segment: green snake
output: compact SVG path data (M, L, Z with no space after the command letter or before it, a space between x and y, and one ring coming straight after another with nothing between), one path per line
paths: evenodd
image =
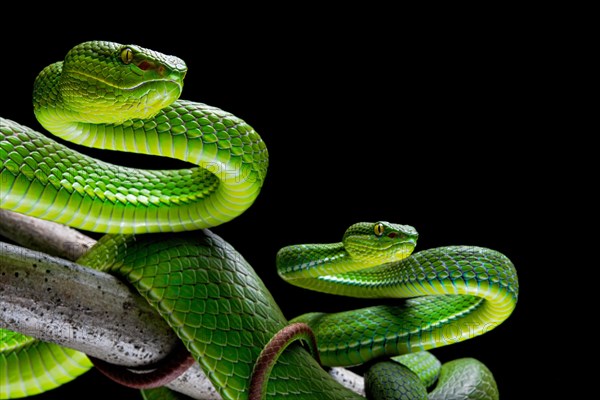
M117 166L85 156L25 126L0 117L0 206L4 208L89 231L107 233L78 263L114 273L131 283L166 319L224 399L247 399L260 353L289 324L262 282L241 256L227 243L206 229L230 221L250 207L259 194L267 173L268 153L264 142L248 124L231 114L211 106L179 99L187 69L183 60L133 45L94 41L75 46L62 61L44 68L34 83L34 112L41 125L56 136L85 146L176 158L198 166L175 170L141 170ZM323 292L358 297L410 298L399 303L334 314L311 313L292 320L313 330L322 366L298 343L288 343L271 363L260 390L262 397L300 399L362 399L330 378L323 366L352 366L391 357L390 361L375 363L367 374L367 388L373 398L426 398L425 389L438 377L438 386L428 398L448 398L462 386L462 398L485 399L497 398L497 389L489 370L472 358L446 364L440 373L439 362L424 350L463 340L487 332L509 317L517 302L518 284L515 268L506 256L486 248L456 246L425 250L411 255L418 235L410 226L377 222L352 224L340 243L289 246L277 253L278 274L295 285ZM0 329L0 398L26 397L57 387L92 368L86 355ZM174 398L163 388L144 391L147 399ZM417 376L412 370L427 371Z

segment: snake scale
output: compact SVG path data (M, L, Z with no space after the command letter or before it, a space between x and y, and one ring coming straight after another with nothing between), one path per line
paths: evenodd
M321 364L299 343L285 343L276 359L266 358L269 374L260 381L258 395L248 395L260 353L290 324L250 265L227 243L208 230L243 213L256 200L266 176L269 156L264 142L251 126L228 112L203 104L179 99L187 67L181 59L136 46L94 41L75 46L62 61L46 67L34 82L34 111L41 125L55 135L72 142L90 147L171 157L197 166L173 170L141 170L117 166L85 156L27 127L7 119L0 118L0 207L78 228L106 234L78 263L111 272L128 281L169 323L224 399L266 398L347 400L362 397L333 381L322 366L350 366L392 358L374 364L366 374L368 396L375 399L420 398L493 399L499 397L494 379L486 367L474 359L460 359L441 366L427 350L486 333L507 318L515 307L518 293L518 278L510 260L494 250L469 246L451 246L412 253L418 236L413 227L385 222L357 223L348 228L340 243L287 246L276 255L279 275L294 285L333 294L358 297L409 298L396 303L334 314L310 313L291 321L313 333ZM1 329L0 354L0 398L24 397L50 390L84 373L92 366L86 355ZM143 391L146 399L180 398L164 388ZM425 390L437 381L437 387L428 394Z

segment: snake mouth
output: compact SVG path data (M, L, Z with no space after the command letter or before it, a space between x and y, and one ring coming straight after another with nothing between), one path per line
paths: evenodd
M183 86L182 82L177 80L171 79L150 79L152 80L147 80L140 83L136 85L128 87L121 87L115 86L116 88L127 91L134 91L141 88L145 86L159 84L172 84L176 86L181 92Z
M183 86L183 75L176 78L161 78L149 79L141 81L134 85L128 86L124 86L117 84L119 83L109 81L98 76L91 75L84 72L75 70L70 72L72 73L106 86L117 90L126 91L134 91L139 89L147 85L161 84L172 84L177 86L181 93Z
M138 85L125 89L121 89L129 93L137 93L137 95L132 95L132 98L136 98L146 103L149 108L152 108L154 103L160 103L164 107L179 97L183 89L183 83L175 80L156 79L142 82Z
M383 245L379 248L388 250L396 247L403 248L413 248L416 246L416 242L417 242L416 238L403 238L405 239L395 241L391 241L387 242L385 246Z
M381 248L380 250L386 252L396 259L400 259L408 257L414 250L416 246L416 239L409 238L411 239L407 239L400 241L402 242L391 243L387 246Z
M366 243L361 244L357 243L354 243L354 246L361 247L366 250L369 250L375 252L381 252L389 254L393 254L397 257L403 258L411 254L416 246L416 239L409 238L405 240L395 242L391 241L386 243L380 243L376 246L370 245Z

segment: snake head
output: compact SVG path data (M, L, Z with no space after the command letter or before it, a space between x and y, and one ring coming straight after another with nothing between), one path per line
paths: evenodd
M389 262L399 260L408 257L415 248L418 235L417 231L411 226L405 225L395 224L383 221L373 223L371 222L362 222L354 224L347 229L344 235L343 241L344 247L349 254L357 261L363 261L368 264L376 265L385 262Z
M135 118L143 119L151 117L161 109L175 101L181 93L187 68L183 60L134 45L122 45L117 43L100 41L92 41L77 45L68 52L62 65L62 71L58 88L64 107L80 116L82 122L118 123Z

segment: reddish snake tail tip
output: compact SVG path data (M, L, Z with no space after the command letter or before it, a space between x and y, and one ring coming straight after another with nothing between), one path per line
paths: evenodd
M261 352L254 365L249 388L249 400L262 400L265 396L267 383L272 369L276 363L279 357L288 346L294 342L300 340L308 344L311 354L320 365L320 362L315 335L311 328L306 323L294 323L286 326L276 333L265 346Z
M88 356L96 368L104 375L116 382L124 386L136 389L150 389L163 386L171 382L185 372L195 361L183 344L179 344L177 348L167 356L167 358L152 366L146 366L142 368L129 368L112 364L96 358Z

